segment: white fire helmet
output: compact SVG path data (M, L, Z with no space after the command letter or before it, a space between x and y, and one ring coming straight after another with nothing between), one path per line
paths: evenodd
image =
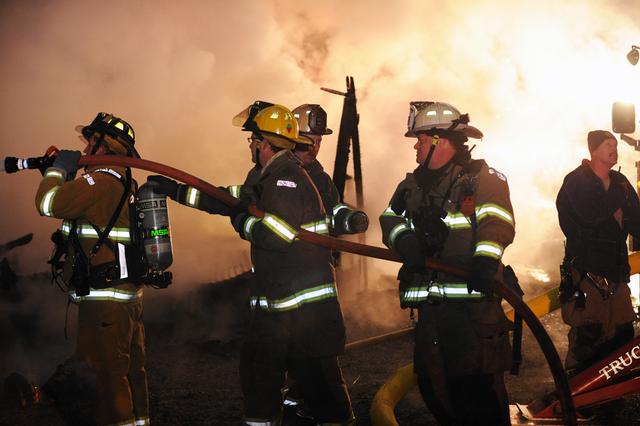
M439 129L459 132L468 137L479 139L483 137L482 131L468 124L468 115L463 115L454 107L448 103L428 101L414 101L410 103L410 109L408 119L408 130L405 134L406 137L417 137L418 133ZM459 123L454 126L454 120L459 120Z

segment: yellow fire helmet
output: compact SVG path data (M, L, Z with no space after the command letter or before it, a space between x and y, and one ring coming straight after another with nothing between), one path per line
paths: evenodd
M237 126L242 126L244 130L251 131L263 137L275 146L285 149L293 149L296 143L310 145L312 144L311 140L300 136L299 133L298 123L289 109L281 105L274 104L260 109L255 113L255 103L248 108L234 117L232 123ZM252 107L255 115L251 118Z
M448 103L428 101L415 101L410 103L410 109L408 119L408 130L405 134L406 137L416 137L418 133L436 130L447 130L461 133L468 137L473 138L480 139L484 136L480 130L468 124L469 122L468 114L462 114L454 107Z

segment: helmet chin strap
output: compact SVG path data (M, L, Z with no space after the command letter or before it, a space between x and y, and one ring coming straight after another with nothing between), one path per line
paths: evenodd
M261 147L262 147L264 143L268 143L263 139L260 139L258 143L256 144L255 153L256 165L258 169L260 169L265 166L260 163L260 155Z
M430 162L436 147L440 141L438 135L434 135L433 134L430 148L426 158L423 164L423 165L427 169Z
M104 141L104 133L100 133L100 135L96 142L93 146L89 154L90 155L96 155L96 154L99 149L101 145ZM89 166L85 166L84 169L86 171L88 167Z

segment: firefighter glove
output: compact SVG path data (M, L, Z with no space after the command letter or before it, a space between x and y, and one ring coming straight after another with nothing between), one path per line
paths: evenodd
M349 218L348 222L350 230L354 233L363 233L368 229L369 221L368 217L366 213L362 211L355 211Z
M78 161L81 156L81 151L61 150L56 155L56 157L52 166L66 171L68 177L71 176L75 176L75 172L80 168Z
M250 217L250 215L248 212L248 208L250 204L247 199L240 199L238 203L234 206L230 208L230 217L232 225L236 231L241 232L246 219Z
M177 194L179 185L176 181L161 175L152 175L147 178L147 181L155 183L153 187L153 191L159 194L163 194L169 196L173 200L177 200Z
M416 234L411 231L406 231L399 235L394 245L404 264L409 270L416 272L424 272L425 266L425 260L420 243Z
M216 214L226 216L232 216L233 208L227 205L221 201L217 199L210 196L204 196L200 201L199 208L211 214ZM222 187L217 188L223 191L226 191L226 188Z
M467 282L467 287L469 295L473 290L487 294L492 294L493 285L493 281L498 268L499 262L497 259L485 256L473 256L470 273Z

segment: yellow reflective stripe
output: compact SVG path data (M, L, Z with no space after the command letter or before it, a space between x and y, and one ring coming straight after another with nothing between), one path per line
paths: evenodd
M392 210L390 204L383 212L381 216L388 216L403 217L402 215L398 215Z
M476 214L478 222L488 216L492 216L497 217L507 222L513 226L514 222L513 217L509 211L498 205L492 203L488 203L476 207Z
M251 239L253 226L262 219L257 218L253 216L250 216L245 222L243 226L243 231L244 237L245 239L250 241Z
M50 168L48 168L45 173L43 177L44 178L48 178L52 177L57 178L63 181L65 180L65 175L60 171L56 169Z
M333 208L332 214L335 215L341 210L349 207L341 203L337 203Z
M66 220L64 220L61 225L60 229L63 234L64 235L68 235L70 231L71 227L71 222Z
M274 426L277 424L276 421L266 420L260 420L250 419L244 418L242 422L244 425L251 426Z
M390 231L388 240L389 242L390 247L393 248L395 244L395 240L398 235L402 232L406 230L410 230L410 227L404 222L397 225Z
M400 296L401 300L406 301L423 301L427 299L429 295L428 287L414 287L406 289L404 292L402 292Z
M108 300L122 302L127 302L139 299L143 294L143 289L141 288L135 291L128 291L115 288L106 288L102 289L91 289L89 294L84 296L77 296L74 290L69 293L69 295L73 302L76 302L90 300Z
M254 307L257 305L271 311L286 311L298 308L305 304L311 303L330 298L334 298L337 296L337 292L335 283L327 283L297 292L285 298L276 300L270 300L265 297L252 297L251 301Z
M236 198L240 198L240 194L242 186L243 185L230 185L232 186L228 186L228 190L231 196L235 197Z
M151 424L150 421L151 420L147 417L140 417L142 418L137 418L135 421L135 425L138 426L146 426Z
M269 305L266 299L267 298L261 297L251 296L250 301L250 306L253 308L259 306L265 309L267 309Z
M188 187L187 192L186 199L185 201L188 206L195 207L199 204L198 203L200 196L200 191L195 188L191 187Z
M294 240L297 234L297 231L290 227L285 221L281 219L276 216L266 212L263 219L263 223L273 232L278 236L290 244Z
M449 229L462 229L471 228L470 219L461 213L448 213L446 217L443 220Z
M473 290L471 294L468 293L467 284L465 283L433 283L429 288L430 297L441 298L466 299L475 299L484 297L483 293Z
M116 241L127 242L131 240L129 228L112 228L109 234L109 238ZM95 229L90 225L83 224L77 227L77 233L80 238L97 238L98 235ZM70 232L70 224L64 222L61 229L64 235L68 235ZM102 232L105 228L100 228Z
M495 242L489 241L479 241L476 245L474 256L479 255L490 257L497 259L501 259L504 249L501 245Z
M431 283L433 284L409 288L402 292L400 296L403 301L414 302L426 301L428 298L445 299L476 299L483 298L484 294L474 290L470 295L468 292L466 283Z
M301 228L306 230L310 232L327 235L329 234L329 230L328 219L324 219L326 220L322 220L301 225Z
M56 186L46 192L44 196L40 205L40 211L41 215L47 216L51 217L53 215L52 210L53 202L56 194L60 187L61 186Z

